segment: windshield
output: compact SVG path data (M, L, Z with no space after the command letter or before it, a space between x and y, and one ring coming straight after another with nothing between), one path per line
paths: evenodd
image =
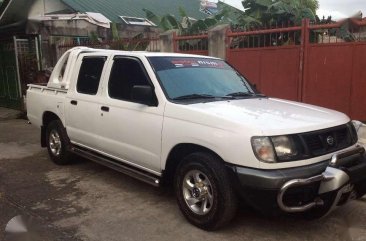
M215 59L191 57L162 57L148 57L151 63L156 72L162 86L169 98L173 100L194 99L201 99L234 98L249 98L256 95L246 80L224 61Z

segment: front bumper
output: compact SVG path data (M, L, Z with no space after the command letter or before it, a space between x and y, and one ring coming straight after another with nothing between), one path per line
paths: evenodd
M234 183L237 183L236 188L245 201L264 212L271 212L279 210L287 213L304 212L312 209L316 207L326 206L331 209L338 205L344 204L349 200L361 197L366 193L366 161L365 150L362 146L357 146L352 149L334 154L331 160L303 167L273 170L262 170L231 166L230 169L235 172L234 179Z

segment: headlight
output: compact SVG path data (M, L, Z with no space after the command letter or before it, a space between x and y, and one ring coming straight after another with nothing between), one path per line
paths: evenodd
M253 150L257 158L263 162L272 163L276 162L273 146L269 138L270 137L253 137L251 141L252 141L252 144Z
M274 137L252 137L251 141L252 143L253 150L257 158L261 161L269 163L274 163L278 161L290 161L295 159L301 155L302 151L301 145L296 144L301 141L295 136L276 136Z
M290 159L294 159L294 157L298 156L299 152L293 137L289 136L278 136L274 137L271 137L277 156L280 161L285 161Z

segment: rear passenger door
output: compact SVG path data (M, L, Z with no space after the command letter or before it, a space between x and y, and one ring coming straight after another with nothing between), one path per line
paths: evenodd
M100 141L99 146L100 150L123 162L142 168L146 170L160 172L161 133L162 132L163 112L164 107L162 103L157 106L149 106L134 102L131 98L132 87L136 85L149 85L154 87L150 80L146 70L140 59L133 57L122 57L118 56L113 59L110 71L109 81L106 84L103 94L105 98L100 106L100 114L98 119L97 128Z
M85 54L80 57L75 66L75 71L72 75L71 85L68 93L67 100L65 104L66 108L66 126L68 134L72 143L93 149L97 148L96 122L99 115L100 86L103 70L108 56L92 55L85 55Z

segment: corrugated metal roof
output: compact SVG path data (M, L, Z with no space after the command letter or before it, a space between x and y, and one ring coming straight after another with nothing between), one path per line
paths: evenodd
M187 15L196 19L201 19L209 16L199 11L200 4L200 0L61 0L68 6L76 11L81 12L97 12L101 13L112 21L115 22L122 22L119 16L123 16L140 17L145 18L146 16L143 10L144 8L149 10L159 16L167 14L171 14L179 18L179 7L183 7L187 14Z

